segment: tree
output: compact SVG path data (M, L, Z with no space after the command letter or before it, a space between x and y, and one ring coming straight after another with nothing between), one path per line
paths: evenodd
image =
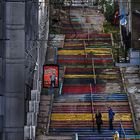
M103 12L106 19L108 21L112 23L114 18L114 14L116 10L117 8L118 10L118 4L112 2L112 0L99 0L99 1L98 5L102 8L100 9L102 13Z

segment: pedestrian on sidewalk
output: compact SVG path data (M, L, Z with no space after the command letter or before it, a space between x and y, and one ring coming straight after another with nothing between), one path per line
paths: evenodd
M97 127L98 133L101 133L101 125L103 124L102 117L102 116L99 110L97 110L96 115L95 115Z
M108 111L109 123L109 129L112 130L113 130L113 122L115 113L113 111L111 107L108 107Z

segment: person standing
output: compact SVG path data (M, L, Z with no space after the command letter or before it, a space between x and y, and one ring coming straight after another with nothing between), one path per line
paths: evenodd
M113 137L114 137L114 140L119 140L119 135L118 131L115 131L115 133Z
M100 112L97 110L96 115L95 115L97 127L98 133L102 132L101 131L101 125L103 124L102 120L102 116Z
M55 87L55 83L56 77L55 73L52 73L50 76L51 83L51 87Z
M116 10L114 17L114 23L115 27L119 27L119 10Z
M113 111L111 107L109 107L108 110L109 123L109 129L112 130L113 130L113 122L115 113Z

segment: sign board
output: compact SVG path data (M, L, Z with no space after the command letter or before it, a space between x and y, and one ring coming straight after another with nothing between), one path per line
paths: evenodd
M43 68L43 88L52 88L50 87L55 88L59 86L59 66L54 64L50 64L48 65L44 65Z

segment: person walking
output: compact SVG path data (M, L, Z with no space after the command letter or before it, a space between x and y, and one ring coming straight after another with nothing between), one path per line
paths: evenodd
M115 113L113 111L111 107L109 107L108 110L109 123L109 129L112 130L113 130L113 122Z
M97 110L96 115L95 115L97 127L98 133L101 133L101 125L103 124L102 120L102 116L100 112L98 111L100 110Z

